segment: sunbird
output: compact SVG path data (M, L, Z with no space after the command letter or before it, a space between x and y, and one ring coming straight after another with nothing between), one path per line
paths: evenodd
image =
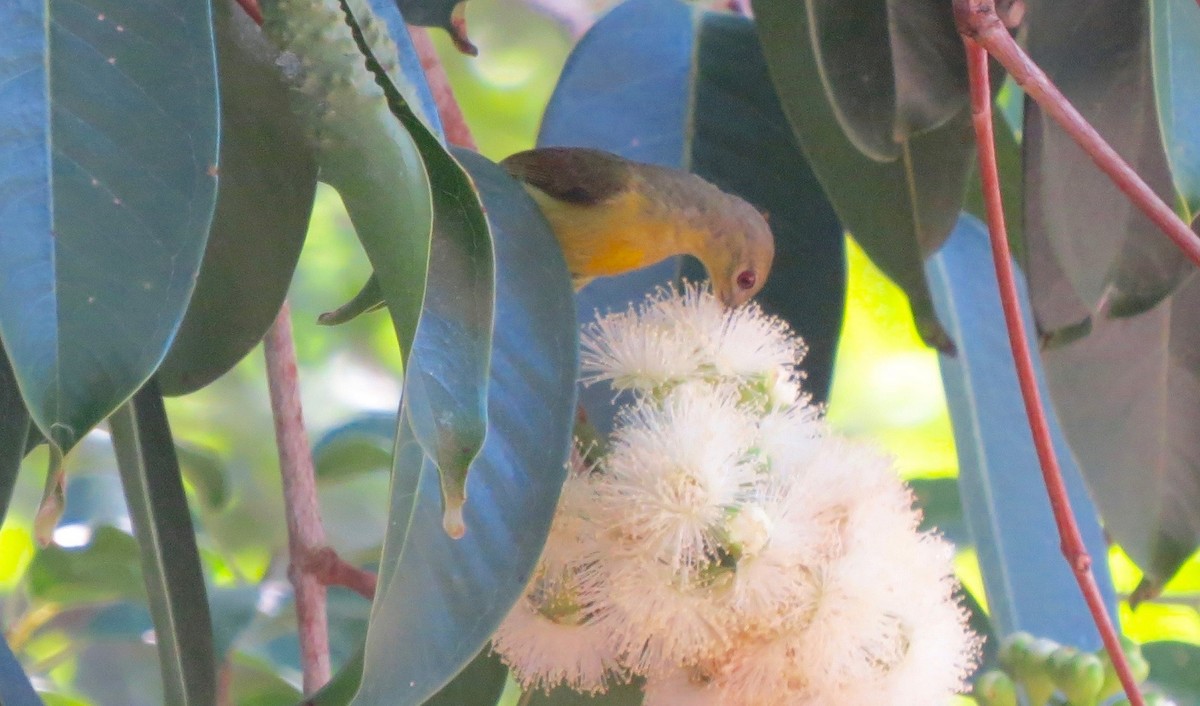
M699 176L680 170L636 162L602 150L573 147L544 147L516 153L499 162L532 195L558 240L577 291L596 277L617 275L684 253L698 258L708 272L715 296L731 309L745 303L764 287L774 256L774 239L765 216L743 199L723 191Z

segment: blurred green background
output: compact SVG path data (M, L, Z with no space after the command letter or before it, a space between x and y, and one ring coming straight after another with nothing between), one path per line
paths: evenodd
M7 520L0 532L0 606L9 641L52 704L161 704L150 624L114 462L104 432L95 432L69 460L68 507L54 537L57 546L38 553L32 531L47 462L44 449L32 454L24 466ZM208 574L219 646L230 649L231 660L224 673L231 704L294 704L299 671L284 552L286 541L274 441L261 355L257 350L229 374L202 392L169 401L170 418L183 449L200 545ZM921 346L902 296L852 244L846 320L828 412L832 423L845 434L874 440L893 454L904 477L952 477L956 472L955 449L935 354ZM373 313L334 329L316 326L317 315L350 299L365 280L369 269L335 193L321 188L291 297L306 414L311 440L366 411L394 411L400 394L395 340L385 316ZM564 27L521 0L471 0L468 11L469 32L481 53L475 60L458 54L440 31L432 32L481 153L495 160L533 145L540 117L572 42ZM377 554L385 523L387 476L382 467L366 463L360 471L320 476L322 512L331 544L353 563L369 563ZM1137 641L1172 639L1200 643L1200 563L1193 559L1158 601L1120 612L1123 629ZM363 632L370 605L358 597L334 589L330 609L335 665L346 658ZM1119 593L1132 592L1140 574L1117 548L1109 556ZM982 586L971 550L962 550L958 565L964 584L981 597ZM562 4L587 12L597 5L581 0Z

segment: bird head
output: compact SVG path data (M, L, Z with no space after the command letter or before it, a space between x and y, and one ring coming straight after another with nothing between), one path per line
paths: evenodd
M764 287L770 271L774 254L774 238L766 219L758 210L738 197L730 195L731 202L725 212L726 216L715 230L711 244L701 256L712 281L714 293L718 299L731 309L745 304Z

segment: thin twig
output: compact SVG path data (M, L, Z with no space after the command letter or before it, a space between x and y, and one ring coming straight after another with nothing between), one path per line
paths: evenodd
M1038 387L1031 353L1022 318L1005 225L993 134L987 51L968 37L967 46L972 109L990 240L1007 330L1029 423L1061 542L1061 549L1073 572L1119 678L1132 705L1143 706L1143 700L1124 654L1117 632L1109 615L1091 569L1091 562L1073 514L1051 439L1049 426ZM971 0L955 0L956 15Z
M1004 66L1019 86L1051 116L1150 220L1179 246L1193 263L1200 267L1200 237L1161 199L1080 114L1011 36L989 0L954 0L959 31L982 46Z
M374 598L377 585L377 576L372 572L357 568L343 559L331 547L323 547L313 551L309 551L304 558L303 571L317 577L325 586L340 586L350 589L370 601Z
M294 588L305 693L313 693L327 682L331 675L326 607L326 587L315 575L304 570L305 559L327 543L320 516L312 457L304 424L299 389L297 362L288 306L285 302L264 339L267 376L279 455L291 562L288 573Z
M474 150L477 148L470 130L455 97L444 68L426 29L422 27L409 25L409 31L436 104L447 139L452 144Z

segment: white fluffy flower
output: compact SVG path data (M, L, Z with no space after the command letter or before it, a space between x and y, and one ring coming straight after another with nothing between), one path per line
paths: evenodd
M535 582L496 635L495 646L526 687L569 685L584 692L598 690L615 677L644 677L646 706L927 706L947 703L973 665L980 647L955 596L951 546L936 536L920 533L911 493L895 476L892 460L867 445L835 436L801 390L796 366L804 347L785 325L752 305L729 312L706 292L692 286L657 293L638 309L603 317L583 334L583 366L587 380L611 380L615 388L632 390L634 401L618 414L607 452L589 468L576 453Z

